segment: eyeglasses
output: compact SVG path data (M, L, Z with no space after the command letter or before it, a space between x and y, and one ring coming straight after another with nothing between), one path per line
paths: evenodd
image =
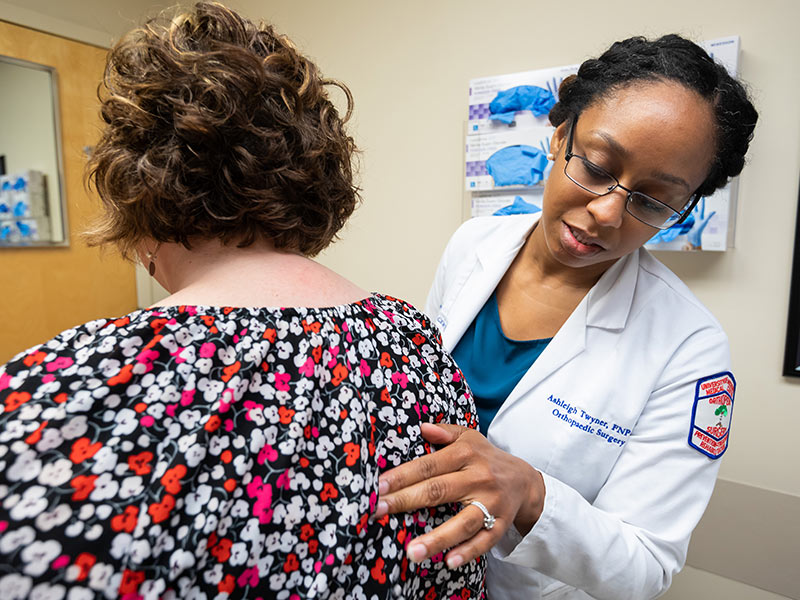
M694 194L686 201L683 196L675 198L675 205L684 204L683 211L677 211L667 204L643 193L631 190L621 185L618 179L600 167L591 162L585 157L572 153L572 149L575 125L577 121L576 115L571 122L566 149L564 173L571 181L583 189L598 196L606 195L619 188L627 192L625 208L628 213L639 221L658 229L667 229L684 221L700 199L700 195Z

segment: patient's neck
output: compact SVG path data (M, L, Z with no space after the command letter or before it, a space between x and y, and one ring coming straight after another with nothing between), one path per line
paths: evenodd
M156 279L172 294L155 306L188 305L267 307L283 307L296 306L319 307L350 303L368 296L366 292L324 266L298 253L275 249L272 243L262 239L242 249L233 244L226 245L218 240L191 240L191 250L177 243L161 244L156 257Z

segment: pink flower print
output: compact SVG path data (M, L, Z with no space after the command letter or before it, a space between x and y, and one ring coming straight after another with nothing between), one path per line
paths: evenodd
M332 346L329 351L332 358L331 359L328 364L328 368L333 368L337 363L337 358L339 351L339 347L337 346Z
M278 478L276 484L277 488L290 489L290 480L289 469L286 469Z
M244 587L249 586L253 587L257 586L259 582L259 578L258 565L254 565L254 566L246 569L242 573L237 579L237 583L240 587Z
M62 555L55 559L51 565L54 570L62 568L70 564L70 556L66 555Z
M313 359L310 355L306 360L304 364L299 368L299 373L307 377L312 377L314 373L314 363Z
M364 306L369 313L374 314L375 310L376 310L375 307L369 299L364 300Z
M197 312L196 307L192 306L187 306L186 308L186 312L190 315L192 316L196 316Z
M71 366L74 362L72 358L66 357L58 357L53 361L47 364L46 368L48 372L52 372L61 369L67 368Z
M383 310L384 315L393 323L395 322L394 319L394 314L389 311L385 310Z
M290 389L288 384L291 377L289 373L275 373L275 386L278 391L289 391Z
M271 507L272 497L272 486L269 484L265 484L260 476L256 476L251 483L247 484L247 492L249 497L257 499L253 505L253 515L258 517L260 524L270 523L273 515L273 511Z
M208 358L213 357L216 351L216 348L214 344L210 342L206 342L201 345L199 352L199 356L202 358Z
M159 355L158 351L152 349L148 349L141 352L136 358L137 362L141 364L145 365L145 374L153 369L153 362Z
M192 403L194 399L195 391L194 389L188 390L182 390L180 402L181 406L187 406Z
M178 347L176 351L172 353L171 352L171 356L176 357L176 363L178 364L182 363L186 361L186 359L181 357L181 353L186 349L182 347Z
M399 384L401 388L406 389L408 382L408 378L406 374L401 372L396 372L392 374L391 381L396 384Z
M6 373L4 373L0 375L0 390L3 390L9 387L11 379L12 379L11 376Z
M457 369L453 374L452 381L455 382L460 382L461 380L461 374Z
M219 412L224 413L228 411L230 407L235 401L234 389L226 388L223 392L220 402Z
M42 383L49 383L55 380L55 375L51 374L49 374L42 377ZM2 385L0 385L0 389L3 389Z
M384 456L379 456L377 460L377 463L378 467L382 469L386 467L387 462Z
M271 445L267 444L259 451L257 459L257 463L261 465L266 461L270 461L271 462L277 459L278 453Z
M359 366L361 374L365 377L369 377L371 370L369 366L366 361L362 359Z

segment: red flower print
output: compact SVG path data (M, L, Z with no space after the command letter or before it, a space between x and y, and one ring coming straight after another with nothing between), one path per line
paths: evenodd
M124 509L123 513L117 515L111 519L111 529L117 532L124 531L128 533L132 533L136 526L138 518L139 510L138 506L129 505Z
M220 427L221 423L221 418L217 415L212 415L204 425L204 429L209 432L212 433Z
M239 371L241 367L241 361L236 361L233 365L228 366L223 369L223 375L221 378L223 382L227 383L231 379L233 375Z
M426 342L426 338L420 333L416 333L412 339L412 341L415 345L419 346Z
M318 550L319 541L315 539L313 539L309 541L308 546L308 550L310 554L315 554Z
M276 329L272 328L268 328L264 331L263 338L263 339L267 339L270 343L274 343L276 341L277 337L277 333Z
M336 386L340 385L347 377L349 374L349 370L343 364L337 364L333 369L332 376L332 385Z
M344 445L344 450L347 456L346 461L346 465L350 467L356 464L360 456L360 446L352 442L349 442Z
M321 501L326 501L330 499L334 499L338 497L339 493L335 486L329 482L326 482L320 495Z
M225 538L221 538L217 544L210 548L210 553L221 563L226 562L230 558L231 552L230 550L233 544L232 540Z
M167 519L175 505L174 497L168 494L165 494L161 502L151 504L148 509L148 514L150 514L154 523L159 523Z
M222 581L218 583L217 587L220 594L230 594L234 591L235 587L235 577L231 574L227 574Z
M145 580L145 576L144 572L125 569L123 576L118 589L118 594L122 596L126 594L133 594L137 592L140 585Z
M385 563L384 562L383 558L378 558L374 566L370 571L370 576L378 582L378 583L383 584L386 582L386 575L383 569Z
M295 416L295 410L288 408L282 405L279 409L280 422L285 425L291 424L294 414Z
M313 536L315 531L313 527L309 523L304 523L301 529L300 538L302 541L306 541Z
M304 318L301 323L303 327L304 333L309 333L307 332L311 331L318 334L321 329L321 323L317 321L313 322L309 324Z
M102 448L103 444L99 441L91 444L88 437L81 437L73 443L71 452L69 458L73 463L78 464L92 457Z
M186 474L187 470L185 465L179 464L172 468L167 470L160 480L161 484L164 486L167 492L174 495L179 493L182 486L180 481Z
M284 562L283 569L285 573L290 573L298 569L300 565L296 553L290 553Z
M379 360L381 366L388 367L392 367L393 363L391 356L386 352L382 352L381 354L380 361Z
M315 363L319 364L321 360L323 351L321 346L317 346L312 349L312 358L314 359Z
M392 399L390 393L387 388L384 387L381 391L380 397L381 401L392 404Z
M134 471L138 475L144 475L150 473L152 469L150 462L153 458L153 454L148 451L144 451L136 455L129 456L127 461L130 469Z
M72 501L80 501L85 500L94 489L95 485L95 481L98 477L98 475L77 475L69 484L76 490L72 495Z
M31 367L35 364L37 365L41 365L47 355L47 353L43 351L38 351L25 357L23 362L26 367Z
M91 569L95 564L97 560L95 556L92 554L84 552L78 555L78 556L75 560L74 564L80 568L80 571L76 578L79 582L85 580L88 576Z
M120 371L118 374L112 377L108 381L108 385L112 387L114 386L128 383L132 377L133 364L126 364Z
M5 400L5 411L10 412L15 410L25 403L31 398L31 394L27 392L19 392L15 391L10 393Z
M42 437L42 432L47 425L49 421L43 421L34 432L31 433L25 440L26 444L33 445L40 441Z

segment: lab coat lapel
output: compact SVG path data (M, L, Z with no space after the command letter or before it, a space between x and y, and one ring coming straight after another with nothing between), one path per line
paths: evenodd
M442 334L443 346L451 352L488 299L507 270L527 238L530 231L538 220L538 214L530 220L519 220L520 225L508 231L507 235L499 243L496 238L484 239L476 249L476 260L471 271L456 297L452 301L448 320L449 324Z

